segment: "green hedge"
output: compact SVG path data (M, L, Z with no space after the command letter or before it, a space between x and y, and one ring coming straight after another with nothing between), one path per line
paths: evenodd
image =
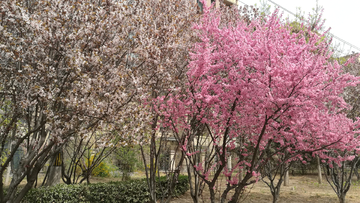
M94 184L68 185L61 184L53 187L44 187L30 190L22 201L24 203L86 203L98 203L116 203L120 202L133 203L145 203L149 202L149 194L146 179L134 180L121 182L99 183ZM178 181L176 184L173 196L179 196L185 193L189 188L188 180L187 176L179 176ZM166 188L168 187L166 177L162 177L157 180L157 185ZM162 195L168 196L164 193L158 186L156 191L158 198Z
M189 177L185 176L180 175L177 182L172 195L174 197L178 197L181 195L182 195L189 189L188 178ZM160 189L163 188L169 188L168 183L165 176L161 177L160 176L160 180L157 180L157 191L156 191L158 199L162 195L164 195L166 198L168 195L169 194L165 193L166 191ZM160 186L159 184L160 182Z

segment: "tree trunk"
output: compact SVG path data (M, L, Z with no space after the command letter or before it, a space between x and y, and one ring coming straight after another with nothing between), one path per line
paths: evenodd
M239 177L239 182L241 182L243 178L244 174L244 170L243 169L239 169L239 175L238 179Z
M190 194L192 198L194 203L199 203L200 189L199 177L198 176L192 167L191 167L189 162L187 158L185 158L187 170L189 183L190 193Z
M289 186L289 173L288 169L285 173L284 178L284 186Z
M9 185L10 183L10 175L12 174L13 170L13 168L11 166L13 165L12 160L9 164L9 165L6 170L6 174L5 185ZM9 144L9 150L11 153L12 148L12 144Z
M14 199L10 198L7 202L8 203L20 203L23 198L24 198L27 193L33 186L37 178L37 176L39 172L43 166L45 164L43 164L37 163L39 164L35 164L32 171L28 174L27 178L27 182L23 188L16 194ZM45 159L44 163L47 161Z
M339 203L345 203L346 202L345 199L345 194L341 194L338 198L339 198Z
M241 183L239 184L238 185L236 189L235 188L235 193L233 195L231 199L228 203L237 203L240 197L240 195L243 190L245 186L244 182L245 183L250 179L249 177L251 176L245 175L247 176L243 177L243 179Z
M211 203L215 203L215 192L213 188L210 188L212 186L209 186L210 194L210 197Z
M275 192L272 194L273 198L273 203L278 203L279 199L279 191Z
M6 170L6 174L5 185L9 185L10 183L11 168L9 165Z
M55 166L51 165L53 166L49 166L49 175L47 180L45 184L45 186L54 186L60 183L61 177L61 166Z
M273 203L277 203L279 201L280 197L280 191L283 180L284 177L280 175L280 179L279 179L277 184L276 185L275 187L273 181L271 181L270 187L271 193L273 197Z
M317 162L318 176L318 183L321 184L322 184L322 172L320 162L320 160L318 156L315 158L317 158Z
M155 203L157 202L156 198L156 181L155 183L156 171L155 154L155 132L152 136L151 140L150 151L150 189L150 197L151 197L150 201L151 203Z
M358 168L356 167L355 166L354 173L356 175L357 179L358 182L360 180L360 176L358 172Z

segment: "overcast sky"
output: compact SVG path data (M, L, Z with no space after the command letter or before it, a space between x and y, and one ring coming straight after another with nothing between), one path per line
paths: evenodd
M325 18L325 27L331 27L330 32L336 36L360 48L360 28L359 24L360 20L360 0L318 0L318 4L324 8L323 18ZM294 13L296 13L298 7L307 14L313 10L311 9L316 7L316 0L270 0ZM243 5L242 2L249 5L253 5L255 4L260 5L260 0L239 0L239 5ZM273 8L277 7L268 0L263 0L266 2ZM346 45L343 47L347 53L350 46ZM360 52L360 50L351 49L353 51ZM284 16L290 15L286 11Z

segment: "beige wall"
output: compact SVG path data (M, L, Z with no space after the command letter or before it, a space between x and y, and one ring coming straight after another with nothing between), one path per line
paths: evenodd
M233 4L237 4L237 0L224 0L224 3L229 5Z

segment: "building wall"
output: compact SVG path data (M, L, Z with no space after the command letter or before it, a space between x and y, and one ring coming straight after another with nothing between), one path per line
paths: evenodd
M216 8L219 8L220 6L220 2L219 0L205 0L207 6L208 6L214 1L216 2ZM230 5L237 4L237 0L224 0L224 2L226 5ZM196 4L199 0L195 0Z

